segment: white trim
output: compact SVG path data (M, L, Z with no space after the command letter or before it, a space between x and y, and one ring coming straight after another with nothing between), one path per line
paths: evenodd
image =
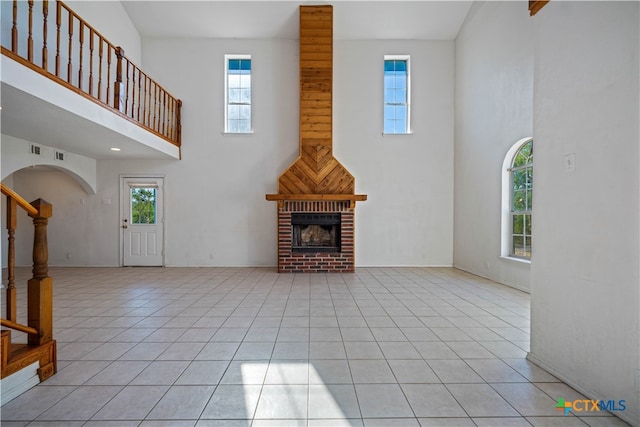
M601 399L602 397L595 391L587 388L581 384L562 374L551 365L535 355L531 352L527 352L526 359L560 380L577 391L590 399ZM633 405L629 405L625 411L617 412L608 412L613 416L621 419L629 423L632 427L640 416L640 413L632 411L637 407Z
M224 106L223 110L224 117L223 130L222 135L238 135L253 134L253 117L254 113L253 102L253 60L251 63L251 70L250 74L251 78L251 109L250 130L247 132L230 132L228 126L228 71L229 73L228 66L229 60L235 59L246 60L252 60L251 55L249 54L224 54Z
M405 54L398 55L396 54L393 55L384 55L383 64L383 74L384 72L384 61L389 60L397 60L406 61L407 65L407 71L406 69L407 79L407 115L406 132L402 133L384 133L384 81L383 82L383 118L382 129L383 127L382 135L408 135L413 134L411 116L411 55ZM384 79L384 73L382 78Z
M530 259L514 257L512 256L499 256L499 258L505 260L513 262L521 263L526 264L531 264L531 260Z
M122 191L126 179L139 179L162 180L160 187L162 194L162 206L161 210L162 214L162 228L163 240L161 249L162 253L162 267L166 266L167 232L167 205L165 202L167 198L166 190L167 186L167 179L165 174L119 174L119 198L120 210L118 224L120 228L125 214L124 211L125 205L123 202L124 195ZM118 227L119 241L119 268L124 266L124 240L122 230Z
M533 139L532 137L525 137L513 144L506 154L503 161L502 169L501 190L502 194L501 209L501 247L500 258L521 260L510 256L512 219L511 212L511 176L510 172L514 157L520 148Z
M35 362L31 364L11 375L0 380L0 388L2 391L2 395L1 404L4 405L8 402L17 397L31 388L40 383L37 371L39 367L39 362Z

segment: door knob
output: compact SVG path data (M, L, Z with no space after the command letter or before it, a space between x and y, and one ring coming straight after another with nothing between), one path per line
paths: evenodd
M122 225L123 230L124 229L127 229L128 227L128 225L124 224L126 225Z

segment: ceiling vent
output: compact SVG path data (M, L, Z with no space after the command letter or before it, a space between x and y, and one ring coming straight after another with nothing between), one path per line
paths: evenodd
M35 155L40 155L41 153L41 147L34 144L30 144L29 153Z

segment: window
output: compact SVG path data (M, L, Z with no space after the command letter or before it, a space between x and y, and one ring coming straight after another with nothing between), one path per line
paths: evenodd
M388 134L405 134L410 133L410 65L409 56L385 55L384 60L384 128L383 133Z
M507 214L503 216L503 256L530 259L532 251L532 225L533 161L533 141L530 137L515 143L505 159L505 170L503 175L503 213ZM508 200L507 210L504 207L504 200Z
M250 55L225 55L225 132L230 133L252 133L252 107L251 84L251 59Z

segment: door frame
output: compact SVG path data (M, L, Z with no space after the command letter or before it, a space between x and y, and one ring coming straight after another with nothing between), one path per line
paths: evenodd
M162 174L119 174L119 217L118 221L119 239L119 266L124 268L124 233L121 227L125 212L125 204L124 200L125 194L123 190L124 188L124 183L126 179L153 179L160 180L159 188L162 190L162 206L161 210L163 219L161 224L162 234L162 242L161 246L162 256L162 267L166 267L166 260L165 249L167 246L167 235L166 231L167 225L166 190L166 175ZM128 191L125 197L129 197Z

